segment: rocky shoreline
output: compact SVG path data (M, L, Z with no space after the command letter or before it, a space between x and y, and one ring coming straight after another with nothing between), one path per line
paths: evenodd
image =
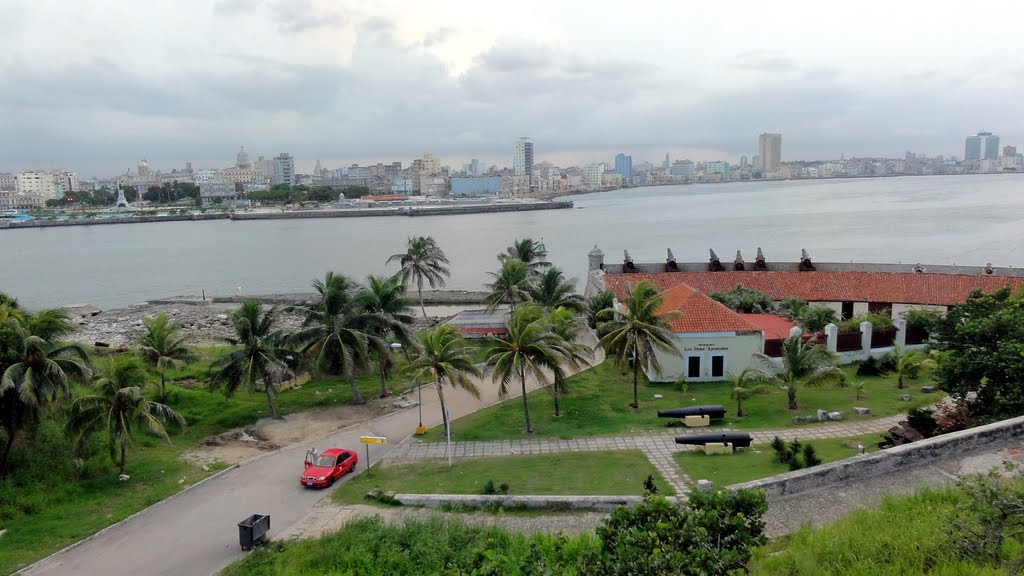
M112 310L102 311L92 305L82 304L63 307L79 327L70 339L84 345L123 348L134 345L145 330L142 320L152 318L161 313L182 326L183 332L196 343L205 345L225 343L225 339L234 335L230 316L244 300L256 299L280 308L279 327L286 332L299 330L302 320L301 314L287 310L289 306L314 301L314 293L244 295L206 297L180 296L155 299ZM426 305L475 305L482 302L484 293L463 291L435 291L423 294ZM417 314L418 327L429 325ZM432 318L431 324L446 316Z

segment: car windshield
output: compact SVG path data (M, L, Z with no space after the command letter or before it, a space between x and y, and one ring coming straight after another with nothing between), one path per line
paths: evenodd
M335 457L331 456L319 456L312 465L322 467L330 467L334 466L335 462Z

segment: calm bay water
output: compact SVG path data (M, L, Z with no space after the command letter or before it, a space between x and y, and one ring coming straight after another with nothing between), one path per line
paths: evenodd
M237 287L250 294L309 290L310 281L330 269L358 277L395 271L384 263L389 255L403 250L407 236L433 235L452 260L453 273L448 288L478 290L496 267L495 255L517 237L543 238L553 262L580 279L586 271L586 254L596 243L606 252L606 262L619 262L626 248L636 261L664 261L666 248L671 247L678 261L705 261L710 247L724 260L731 260L739 248L750 261L760 245L769 260L796 260L804 247L819 261L912 262L943 264L1024 266L1024 177L1008 175L716 184L635 189L573 197L576 209L458 216L158 223L0 231L0 290L15 295L29 308L84 302L110 309L155 297L183 294L233 294Z

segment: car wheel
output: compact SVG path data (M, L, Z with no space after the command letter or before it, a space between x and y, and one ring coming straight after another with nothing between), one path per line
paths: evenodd
M331 476L328 481L328 487L332 487L335 480L335 479L333 476Z

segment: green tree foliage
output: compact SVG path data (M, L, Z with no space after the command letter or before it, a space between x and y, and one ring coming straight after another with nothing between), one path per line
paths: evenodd
M419 345L407 368L409 374L417 384L433 384L438 394L446 437L449 431L450 424L444 396L444 386L447 385L467 391L475 397L479 398L479 389L469 376L482 377L481 371L473 364L474 350L468 346L455 327L445 324L419 334Z
M573 311L565 308L557 308L549 313L548 320L552 332L561 340L559 348L562 355L562 361L570 368L577 371L589 366L594 357L591 348L577 341L582 331L582 326L578 317ZM565 375L560 371L556 371L553 376L551 390L554 402L555 417L560 416L560 399L567 391Z
M527 434L533 432L529 411L526 379L529 374L544 386L548 380L546 372L550 372L559 377L564 377L561 362L571 354L565 350L565 343L551 328L541 309L533 305L525 305L510 313L506 326L507 336L503 339L489 337L486 361L492 372L493 379L499 383L499 397L508 397L508 386L516 380L520 385Z
M417 341L410 327L414 322L412 306L413 302L406 294L406 287L396 275L388 278L369 275L365 287L358 292L355 298L355 306L362 311L359 321L363 329L382 338L391 337L406 350L416 346ZM380 398L387 397L390 393L387 388L387 376L392 364L390 352L383 353L377 352L381 381Z
M342 192L346 198L351 199L356 199L370 194L370 189L366 186L349 186L342 189Z
M527 264L520 260L514 258L510 258L503 261L498 272L489 273L492 278L491 282L485 285L490 292L485 299L488 311L493 311L503 304L507 303L513 312L516 305L529 299L530 291L532 285L530 273Z
M572 279L566 279L563 272L558 267L550 267L538 276L535 281L528 287L529 300L549 311L559 308L564 308L576 313L582 313L586 307L586 303L582 296L575 292L576 281Z
M782 367L778 368L770 357L760 353L754 355L762 366L756 370L767 383L785 387L787 392L789 410L794 410L798 408L796 397L797 389L800 385L812 387L833 383L839 384L845 381L844 373L836 366L837 360L835 355L824 347L809 340L804 343L799 335L784 340L782 348Z
M551 266L551 263L545 260L547 253L542 243L530 238L515 239L511 245L507 247L505 253L498 253L498 260L503 263L509 260L518 260L524 263L531 275L536 275Z
M167 398L165 374L168 368L179 368L196 359L197 355L194 348L189 345L188 338L181 334L181 328L178 324L168 320L166 314L160 312L155 318L143 320L146 331L140 338L138 353L149 365L158 371L160 378L160 402L166 402Z
M887 360L891 363L898 378L897 384L899 389L904 389L904 378L916 379L922 371L934 370L937 366L935 359L920 351L905 351L899 346L894 344L891 351L887 356Z
M730 291L709 294L710 297L739 313L754 313L759 314L775 312L775 306L773 300L769 294L745 287L741 285L738 285Z
M276 389L281 380L290 375L297 364L298 354L289 348L286 336L282 331L276 329L278 311L275 306L264 313L260 301L250 300L243 303L231 318L237 338L229 339L230 344L239 345L240 349L226 353L212 363L211 368L214 372L210 388L223 386L225 395L230 396L243 386L251 393L255 393L260 382L267 399L270 417L278 418L276 406Z
M731 398L736 400L737 404L736 417L742 417L745 415L742 408L742 400L754 394L766 394L772 391L771 387L764 384L760 375L754 368L746 367L738 375L729 370L727 377L731 388Z
M635 284L627 284L623 311L619 312L609 308L597 315L602 322L599 329L599 344L620 368L632 363L633 375L633 408L639 408L638 391L638 378L640 366L648 366L655 372L660 372L660 364L655 351L677 356L681 354L676 345L675 339L669 329L669 323L679 312L660 312L664 298L650 282L643 280Z
M345 377L349 382L354 404L366 403L355 384L355 371L369 367L371 353L379 357L390 354L390 347L381 335L398 327L387 314L367 311L357 300L358 286L344 275L328 272L323 280L315 279L313 285L319 297L312 305L296 307L305 313L304 328L289 337L289 341L302 345L302 352L309 360L311 369L318 372ZM363 298L365 305L374 305L371 300L377 296L392 298L398 295L369 295L364 293Z
M1024 377L1024 293L1013 294L1007 287L991 293L973 292L965 303L952 307L945 317L935 325L936 331L932 335L938 342L933 346L944 353L943 360L934 375L941 389L969 407L975 414L999 417L1008 417L1024 414L1024 386L1020 385ZM971 402L966 401L971 391L977 394Z
M822 306L808 306L801 316L796 319L807 332L820 332L829 324L838 322L838 317L833 309Z
M129 356L119 356L111 358L94 383L97 394L81 396L73 401L67 426L68 435L79 442L96 434L107 433L109 456L118 466L120 475L125 473L127 452L137 431L143 428L156 435L169 441L164 424L171 423L180 428L185 428L185 419L171 408L163 404L146 400L142 390L148 380L144 367L139 359Z
M142 195L144 200L158 204L170 204L186 199L194 200L200 198L200 191L198 185L190 183L174 181L175 182L166 182L159 186L150 186Z
M782 301L778 306L778 312L791 320L796 321L804 317L809 310L810 306L806 301L798 298L789 298Z
M446 278L450 277L449 260L433 238L420 236L408 238L406 252L392 255L388 258L387 263L397 262L401 265L397 275L406 284L415 283L423 317L427 319L422 293L424 281L433 289L444 287Z
M587 317L588 325L593 329L597 329L600 321L599 318L601 313L611 308L615 299L615 294L610 291L606 290L594 295L587 299Z
M600 543L599 569L592 572L609 576L628 575L663 575L722 576L746 572L753 550L766 543L763 517L767 510L767 502L763 492L742 490L733 492L724 490L713 492L691 491L688 495L688 504L673 504L660 497L649 498L634 507L618 507L596 532Z

